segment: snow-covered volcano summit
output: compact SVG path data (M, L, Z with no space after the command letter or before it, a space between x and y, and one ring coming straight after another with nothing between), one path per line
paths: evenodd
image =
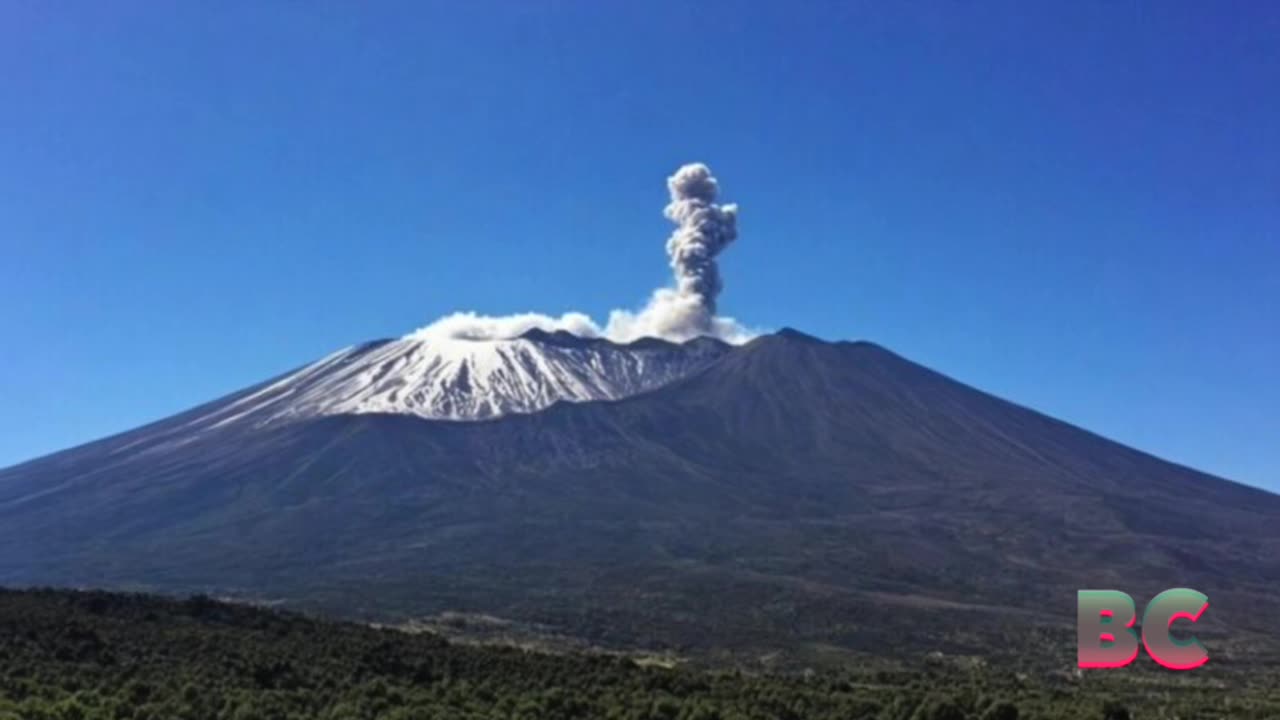
M511 414L535 412L560 401L586 401L618 399L655 389L706 367L732 346L707 337L679 344L650 338L622 345L602 339L586 339L568 333L533 330L518 337L503 340L453 338L442 336L379 341L340 350L221 406L201 418L201 425L216 427L246 420L263 423L330 415L373 413L408 414L430 419L483 420Z

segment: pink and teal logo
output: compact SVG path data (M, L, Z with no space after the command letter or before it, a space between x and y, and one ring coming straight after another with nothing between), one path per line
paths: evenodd
M1204 646L1193 636L1185 640L1176 639L1171 632L1174 622L1181 619L1196 623L1209 606L1208 597L1194 589L1176 588L1162 592L1151 600L1143 614L1141 639L1134 629L1137 617L1136 607L1131 595L1115 590L1078 590L1078 665L1082 668L1117 668L1130 665L1139 655L1139 640L1152 659L1163 667L1174 670L1191 670L1208 662L1208 654Z

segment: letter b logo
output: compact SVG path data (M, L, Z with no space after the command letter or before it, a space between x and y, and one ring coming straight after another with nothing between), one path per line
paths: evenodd
M1082 668L1118 668L1130 664L1138 655L1139 636L1133 628L1136 620L1136 608L1133 600L1128 594L1113 590L1079 590L1078 595L1078 665ZM1181 619L1197 622L1208 606L1208 597L1192 589L1178 588L1164 591L1150 601L1143 616L1141 642L1154 661L1167 668L1177 670L1189 670L1203 665L1208 659L1207 650L1194 636L1182 642L1171 635L1172 622Z

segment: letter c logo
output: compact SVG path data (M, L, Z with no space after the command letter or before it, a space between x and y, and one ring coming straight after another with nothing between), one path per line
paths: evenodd
M1187 619L1193 623L1197 622L1209 605L1207 596L1195 590L1184 588L1165 590L1150 601L1143 616L1143 644L1151 658L1164 667L1175 670L1189 670L1199 667L1208 661L1208 653L1202 644L1193 636L1184 641L1177 640L1171 635L1172 624L1179 619Z

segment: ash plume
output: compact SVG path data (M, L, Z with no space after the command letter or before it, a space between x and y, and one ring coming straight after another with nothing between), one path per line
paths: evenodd
M443 337L475 340L512 338L534 328L550 331L565 330L582 337L604 337L617 342L627 342L649 336L680 342L699 336L711 336L733 343L743 343L756 335L732 318L717 317L717 299L724 287L716 258L737 238L737 205L717 203L719 184L705 163L684 164L666 181L671 198L663 214L678 226L666 242L666 250L674 276L674 286L655 289L647 304L640 311L613 310L603 328L584 313L570 312L557 318L532 312L508 316L484 316L473 313L455 313L413 333L410 337Z
M679 226L667 242L667 251L676 276L678 294L693 299L700 312L697 317L672 320L692 324L694 329L705 330L716 309L716 300L723 287L716 258L737 236L737 206L732 204L721 206L715 204L719 185L706 165L692 164L683 167L667 181L672 200L663 213Z

